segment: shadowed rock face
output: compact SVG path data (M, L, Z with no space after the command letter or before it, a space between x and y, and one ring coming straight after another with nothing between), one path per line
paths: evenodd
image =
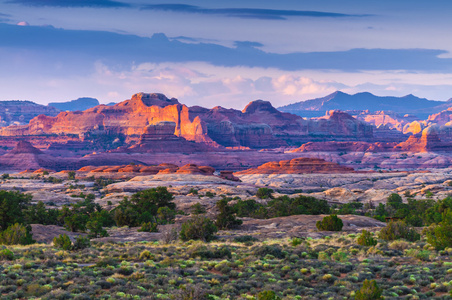
M296 158L296 159L273 162L266 163L256 168L246 170L236 173L237 175L256 174L294 174L317 173L349 173L354 171L352 168L341 166L339 164L328 162L322 159L310 158Z
M42 105L29 101L19 101L13 100L11 101L0 101L0 126L7 126L17 124L21 124L21 125L29 123L30 120L41 114L52 116L56 116L60 111L56 108Z
M11 154L42 154L42 151L41 151L33 146L32 144L26 141L19 141L14 149L13 149L8 153Z
M159 139L163 133L166 138L170 138L169 123L160 122L170 122L174 124L173 136L215 147L221 146L228 147L246 147L258 149L267 148L274 148L300 142L314 136L329 139L336 137L365 138L372 137L372 126L357 120L346 113L334 111L330 115L317 119L306 120L298 116L277 111L269 102L261 100L254 101L247 105L243 111L218 107L211 109L199 107L188 107L180 103L175 98L168 99L164 94L151 94L139 93L134 95L130 99L112 106L100 105L82 112L62 112L54 117L41 115L31 120L28 125L20 126L11 126L0 129L0 136L6 136L10 137L19 136L30 138L34 136L79 136L80 141L93 141L102 139L107 141L114 140L124 141L123 145L132 144L143 142L143 138L149 140Z

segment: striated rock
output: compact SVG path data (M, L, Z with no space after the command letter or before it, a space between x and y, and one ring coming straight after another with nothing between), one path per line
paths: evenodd
M373 127L370 125L354 118L350 115L345 112L337 110L331 110L326 113L326 115L317 119L319 121L308 125L310 125L310 130L314 133L319 134L339 136L352 136L356 138L361 138L365 137L369 138L373 136Z
M53 107L49 107L42 105L29 101L24 101L13 100L9 101L0 101L0 127L3 127L13 125L21 125L28 124L30 120L41 114L51 116L56 116L59 112L59 110Z
M13 149L8 153L11 154L42 154L42 151L41 151L33 146L32 144L26 141L19 141L14 149Z
M404 134L408 134L410 133L414 135L415 135L422 132L422 130L424 130L426 126L425 122L413 121L413 122L406 124L403 128L403 132Z
M310 158L295 158L295 159L276 162L272 162L266 163L258 167L238 172L236 174L240 175L253 174L294 174L317 173L346 173L355 172L352 168L341 166L338 164L326 161L322 159Z
M379 143L357 142L338 142L331 141L327 142L309 142L303 145L296 149L288 151L292 153L303 152L320 152L318 151L327 152L336 152L340 153L353 152L382 152L391 151L396 144L397 143Z
M240 179L238 177L234 176L234 175L233 171L220 171L220 178L222 178L233 181L240 181Z
M182 151L206 151L209 149L190 144L185 141L191 141L212 147L261 148L274 148L304 141L312 136L330 139L335 137L366 138L372 137L372 126L356 119L344 112L334 111L322 118L307 120L295 115L278 111L268 101L258 100L249 103L243 111L218 107L208 109L196 106L188 107L179 103L177 99L169 99L161 94L153 94L137 93L127 100L112 106L101 105L82 111L62 112L55 116L38 116L32 119L28 125L0 128L0 136L9 137L21 137L29 139L38 136L59 136L61 147L54 143L49 147L54 150L70 149L80 151L88 149L109 150L128 145L133 147L125 147L117 151L143 152ZM78 140L67 141L69 137L78 136Z
M414 136L410 136L407 141L401 143L396 146L394 150L403 151L419 152L440 151L448 151L452 150L452 144L442 142L438 135L439 133L439 128L435 125L431 125L423 130L420 138Z

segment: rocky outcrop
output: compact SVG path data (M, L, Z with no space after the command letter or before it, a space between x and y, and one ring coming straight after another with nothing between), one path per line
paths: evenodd
M423 130L420 138L413 135L408 138L408 140L399 144L394 149L398 151L423 152L431 152L429 151L438 152L444 152L452 150L452 144L443 142L441 140L439 137L439 128L435 125L431 125Z
M0 128L0 136L20 136L28 139L38 136L78 137L79 142L87 142L79 149L77 143L73 144L74 150L89 149L109 150L121 146L125 149L135 144L129 151L163 151L167 149L183 149L193 151L183 139L214 147L225 147L274 148L304 141L313 137L325 139L342 138L372 138L372 126L357 120L345 112L334 111L319 119L306 120L298 116L276 110L269 102L261 100L254 101L247 105L243 111L218 107L211 109L199 107L187 107L174 98L168 99L165 95L140 93L133 95L130 99L112 106L100 105L84 111L62 112L55 117L40 115L31 120L28 125ZM163 140L172 141L173 146L158 146ZM52 145L53 149L58 149L58 145ZM111 144L111 148L104 147Z
M0 127L3 127L13 125L23 125L28 124L30 120L39 115L42 114L50 116L56 116L59 112L59 110L55 108L42 105L29 101L24 101L13 100L9 101L0 101Z
M310 132L317 134L324 135L328 135L340 137L345 136L357 138L371 138L373 135L373 127L370 125L358 120L354 118L350 115L345 112L337 110L332 110L327 112L325 116L317 119L317 122L310 121L309 126Z
M209 166L198 166L195 164L187 164L181 167L173 164L164 163L156 166L149 166L129 164L130 165L110 166L102 166L98 167L94 166L86 166L81 168L76 172L80 172L101 173L140 173L144 175L167 174L180 174L203 175L214 175L215 169Z
M8 153L11 154L42 154L42 151L41 151L33 146L32 144L26 141L19 141L14 149L13 149Z
M174 134L176 127L176 123L174 122L163 121L152 125L148 125L141 136L139 142L135 145L125 149L118 149L114 152L132 152L159 153L164 152L168 153L177 152L175 153L181 152L186 153L212 151L212 147L209 146L215 143L209 143L207 144L190 142L185 139Z
M353 142L339 142L329 141L327 142L309 142L304 144L300 147L296 149L290 151L291 153L302 152L336 152L340 153L357 152L383 152L392 151L394 146L398 143L385 143Z
M295 158L295 159L276 162L272 162L266 163L258 167L242 171L236 173L237 175L256 174L299 174L322 173L349 173L355 171L351 168L342 166L338 164L326 161L322 159L310 158Z

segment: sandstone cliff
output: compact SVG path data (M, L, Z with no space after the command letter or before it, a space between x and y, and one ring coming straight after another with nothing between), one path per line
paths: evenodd
M14 100L10 101L0 101L0 127L3 127L13 125L24 125L28 123L32 119L37 116L41 114L52 116L56 116L59 112L59 110L55 108L42 105L29 101L17 101Z
M0 128L0 136L20 136L29 138L35 136L65 136L78 137L80 141L96 141L101 140L103 144L110 145L114 141L118 142L114 147L138 144L146 144L146 140L154 142L159 139L159 129L152 129L155 124L160 128L165 121L175 124L173 135L177 137L211 146L262 148L273 148L301 142L313 136L325 139L333 139L337 137L356 139L357 138L371 138L373 134L372 126L356 119L346 113L338 111L333 111L321 118L307 120L295 115L279 112L269 102L260 100L254 101L247 105L243 111L218 107L208 109L196 106L188 107L180 103L174 98L169 99L161 94L150 94L141 93L133 95L130 99L112 106L100 105L82 112L61 112L56 117L40 115L31 120L28 125ZM165 134L166 138L170 137L166 128ZM141 146L136 146L134 151L140 150Z
M295 174L318 173L349 173L355 171L351 168L342 166L338 164L326 161L322 159L312 158L295 158L295 159L276 162L269 162L262 165L258 167L242 171L236 173L237 175L256 174Z

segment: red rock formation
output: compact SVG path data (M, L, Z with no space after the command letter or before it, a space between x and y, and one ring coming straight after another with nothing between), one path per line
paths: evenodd
M251 102L243 111L218 107L210 109L195 106L190 108L181 104L175 99L169 99L161 94L150 94L138 93L127 100L112 106L100 105L82 112L62 112L54 117L41 115L32 119L28 125L0 128L0 136L20 136L30 138L38 136L58 136L67 141L67 136L79 136L79 142L91 142L86 144L68 143L62 146L79 150L96 148L103 149L102 144L115 148L124 143L141 144L129 149L130 151L159 152L168 149L180 149L187 146L186 151L199 151L203 149L192 149L180 139L176 141L175 137L212 146L263 148L273 148L287 145L287 141L299 142L313 135L330 139L334 137L367 138L372 137L372 127L342 112L334 111L327 116L319 119L306 120L298 116L277 111L269 102L260 100ZM159 146L157 142L160 138L172 140L172 146ZM51 145L52 149L59 149L58 145Z
M295 159L276 162L269 162L262 165L258 167L234 173L239 175L254 174L294 174L317 173L349 173L355 171L351 168L347 167L334 163L326 161L322 159L312 158L295 158Z
M220 171L220 177L227 180L236 181L240 182L240 179L238 177L234 176L234 175L233 171Z
M8 153L11 154L42 154L42 151L41 151L33 146L32 144L26 141L19 141L14 149L13 149Z
M452 151L452 144L443 142L441 140L439 137L439 129L436 125L431 125L422 131L421 137L419 138L413 135L408 138L408 140L397 145L394 149L397 151L423 152L428 152L432 151L435 152Z
M341 142L330 141L326 142L309 142L304 144L300 147L296 149L289 151L293 153L300 152L341 152L345 153L350 152L385 152L392 151L394 146L398 143L379 143L357 142Z

